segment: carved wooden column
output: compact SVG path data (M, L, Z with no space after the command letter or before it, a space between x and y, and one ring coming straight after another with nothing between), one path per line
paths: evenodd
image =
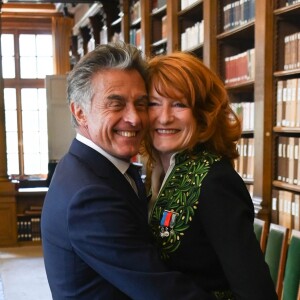
M1 43L1 38L0 41L0 58L1 56L0 65L0 158L1 156L0 165L0 181L8 180L7 179L7 169L6 152L6 148L5 127L5 123L4 104L4 100L3 87L4 89L2 74L2 64ZM2 21L1 14L2 0L0 3L0 32L2 32Z
M7 174L6 144L5 123L4 100L4 87L2 75L2 65L1 42L0 38L0 104L0 168L0 232L0 246L10 246L15 244L17 240L16 215L15 187L16 186L9 181ZM1 11L2 2L0 2L0 32L2 32Z

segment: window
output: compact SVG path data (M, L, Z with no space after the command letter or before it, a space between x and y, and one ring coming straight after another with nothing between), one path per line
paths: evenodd
M3 33L1 36L2 72L4 81L4 98L5 120L6 139L7 173L12 179L35 178L41 178L46 177L48 170L48 146L47 123L47 114L46 91L44 85L45 76L53 74L53 64L52 37L50 34L14 32L12 33Z

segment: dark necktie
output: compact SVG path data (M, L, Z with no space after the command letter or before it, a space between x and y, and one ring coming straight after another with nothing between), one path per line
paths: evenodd
M132 164L130 164L129 169L128 167L127 172L135 182L138 192L138 197L146 202L147 200L146 194L146 190L143 182L141 178L141 176L137 167Z

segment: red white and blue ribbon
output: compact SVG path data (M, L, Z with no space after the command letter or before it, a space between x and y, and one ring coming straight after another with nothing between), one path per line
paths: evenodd
M165 210L163 213L163 215L160 222L161 232L161 237L168 237L169 235L169 229L172 229L174 226L177 215L177 213L172 211Z

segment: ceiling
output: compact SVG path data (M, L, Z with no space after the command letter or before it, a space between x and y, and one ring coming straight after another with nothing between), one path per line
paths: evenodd
M111 1L109 0L102 0L98 1L90 0L0 0L0 3L7 4L18 5L18 4L22 5L27 4L54 4L57 11L65 13L64 12L66 6L68 9L67 11L72 14L74 13L77 5L80 4L89 4L106 1Z
M73 0L75 1L69 0L2 0L1 2L5 3L18 4L22 4L26 3L31 4L38 4L61 3L76 4L85 3L89 3L100 2L100 1L86 0ZM104 0L104 1L108 1L106 0Z
M89 4L98 3L109 2L113 2L117 5L119 4L119 0L97 0L99 1L91 0L0 0L0 4L9 4L16 5L21 4L19 5L30 4L54 4L56 8L57 11L62 12L64 13L65 7L67 7L69 12L69 13L73 14L75 12L77 4Z

